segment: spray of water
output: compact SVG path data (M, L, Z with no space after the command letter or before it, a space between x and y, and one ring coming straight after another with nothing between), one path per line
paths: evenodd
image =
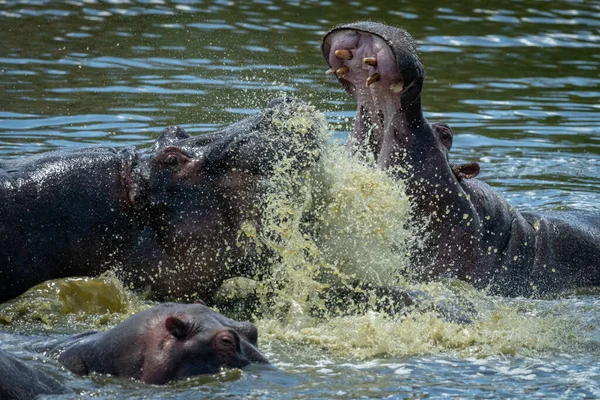
M509 302L488 296L461 282L452 281L418 284L411 281L410 253L420 245L422 234L410 218L410 202L404 190L404 184L372 166L368 160L360 160L349 156L342 146L331 142L327 129L323 128L319 160L309 168L297 169L296 159L282 158L265 186L263 201L264 206L259 228L251 231L256 244L271 255L272 264L270 274L258 286L262 317L258 322L262 335L287 342L310 343L340 355L362 358L452 352L464 355L525 354L566 349L588 341L581 334L581 326L572 319L552 312L522 312L523 302L536 309L528 300ZM366 286L394 286L419 291L427 295L395 316L367 307L379 301L372 296L361 297L363 303L355 303L353 294ZM477 315L471 325L457 323L431 304L453 304L445 311L460 313L466 308L473 309ZM291 133L314 125L314 110L307 107L305 116L297 112L294 121L288 121ZM321 295L333 287L348 288L349 295L331 304Z

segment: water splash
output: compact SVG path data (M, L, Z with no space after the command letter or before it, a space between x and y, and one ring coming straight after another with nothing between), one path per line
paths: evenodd
M524 299L506 300L488 296L463 282L452 281L418 284L411 281L410 253L420 245L421 233L410 218L410 202L404 190L404 184L373 167L368 161L349 157L339 144L324 139L318 162L309 169L297 169L295 161L284 157L278 164L276 172L265 185L263 216L258 229L250 230L255 242L269 254L273 263L269 277L258 285L262 316L258 324L262 338L314 345L338 355L362 358L408 356L420 354L452 353L462 356L527 355L587 348L596 341L586 332L586 324L575 316L557 313L551 304ZM365 286L397 286L426 294L425 306L419 301L400 314L391 316L354 302L352 296L338 300L333 309L321 294L338 285L357 292ZM447 313L440 313L439 304L451 305L445 310L451 313L473 308L478 317L469 325L452 322ZM293 130L309 124L300 120L292 123ZM367 302L373 304L378 300L367 296ZM323 130L324 138L329 139L329 133ZM315 116L306 115L307 122Z
M113 273L109 272L96 278L85 277L50 280L35 286L17 298L0 305L0 325L3 329L18 332L35 332L39 331L64 332L71 332L78 330L103 329L109 328L121 322L129 316L148 307L149 303L142 300L141 296L135 294L124 288L122 284Z

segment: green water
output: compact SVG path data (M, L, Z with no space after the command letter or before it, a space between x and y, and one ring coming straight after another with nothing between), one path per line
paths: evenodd
M209 131L254 112L275 96L295 95L324 111L335 140L344 141L352 124L355 106L333 78L324 74L326 67L317 46L328 28L344 22L368 18L406 27L419 42L428 77L423 96L427 118L449 123L456 133L451 161L481 163L481 177L521 209L599 209L600 199L600 2L527 1L494 4L474 1L418 2L226 2L130 2L9 2L0 4L3 37L0 41L0 81L4 89L0 102L0 157L12 157L60 148L88 145L148 146L165 125L178 124L194 135ZM481 317L471 325L451 324L433 313L414 313L393 319L371 312L363 316L316 319L306 312L305 294L318 287L313 269L324 266L371 281L390 279L396 265L405 265L404 252L391 252L388 244L412 246L402 221L406 212L401 185L342 157L332 149L318 184L327 189L319 240L305 240L294 225L280 227L287 239L278 251L286 255L278 276L295 283L279 292L279 313L259 319L260 345L276 368L252 367L242 371L229 371L161 388L103 376L73 377L50 360L34 353L30 347L47 336L111 327L128 315L150 305L139 294L127 292L111 277L98 281L69 281L47 286L0 310L0 319L6 333L0 333L0 346L39 366L85 397L116 398L197 398L202 396L256 398L421 398L425 397L518 398L591 398L599 396L600 296L594 291L569 294L561 298L535 301L492 298L453 281L422 288L440 297L465 297L475 304ZM297 216L301 208L280 192L270 213ZM301 190L301 207L314 187Z

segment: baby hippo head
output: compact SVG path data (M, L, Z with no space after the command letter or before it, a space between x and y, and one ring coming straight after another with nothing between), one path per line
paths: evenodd
M68 369L77 374L84 375L94 372L138 379L150 384L163 384L176 380L197 375L217 373L221 367L241 368L253 363L268 363L267 359L257 350L257 330L252 323L234 321L201 304L187 304L165 303L136 314L109 331L74 338L72 342L60 356L59 361Z
M231 320L203 305L197 304L183 306L179 305L170 313L161 315L156 319L157 326L156 330L159 334L152 345L150 354L146 354L145 363L139 379L149 383L163 383L170 380L175 380L196 375L217 373L221 367L242 368L252 363L268 363L267 359L257 350L257 329L252 323Z

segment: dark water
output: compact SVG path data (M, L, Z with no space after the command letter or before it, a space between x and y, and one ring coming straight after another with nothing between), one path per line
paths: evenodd
M60 148L90 145L149 146L165 125L178 124L194 135L209 131L256 111L274 96L291 95L310 101L325 113L340 138L345 138L353 120L354 104L332 77L324 74L326 67L318 48L321 36L335 24L369 18L404 27L419 41L428 77L422 98L429 120L449 122L455 132L452 161L479 161L483 180L495 187L520 209L600 209L600 1L507 1L500 3L477 1L351 1L342 3L327 1L117 1L48 1L0 2L0 85L0 157L13 157ZM441 345L439 354L371 357L333 355L315 346L290 343L278 337L263 344L278 369L252 368L248 370L224 372L222 376L180 383L168 388L150 387L134 382L97 376L86 380L73 377L42 358L35 361L82 395L104 398L196 398L200 396L266 398L405 398L440 397L513 398L518 397L585 398L600 397L599 341L600 296L583 294L544 303L575 317L587 330L589 348L547 347L539 351L474 358ZM4 337L1 346L26 358L35 357L19 339Z

